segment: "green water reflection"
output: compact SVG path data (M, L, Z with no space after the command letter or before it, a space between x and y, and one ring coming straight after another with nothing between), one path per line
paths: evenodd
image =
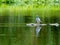
M36 37L35 34L35 27L29 27L25 25L28 23L35 22L35 16L0 16L0 45L60 45L59 41L60 43L60 26L58 27L52 26L54 27L47 25L49 26L46 26L42 27L40 34L39 32L39 37ZM48 16L50 17L46 16L48 17L44 16L46 17L40 16L42 17L38 16L41 18L43 24L44 23L49 24L50 23L54 23L58 22L60 25L60 17L58 16Z

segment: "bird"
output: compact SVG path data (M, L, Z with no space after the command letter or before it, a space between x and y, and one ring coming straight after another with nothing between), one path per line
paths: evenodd
M35 23L30 23L25 25L32 27L35 27L36 31L37 32L35 33L37 38L39 35L39 33L41 29L41 21L38 15L37 15L35 19L37 19L35 21L37 22Z
M36 17L36 24L37 22L36 31L36 37L40 36L39 35L40 29L41 31L41 26L39 25L41 22L41 21L38 15Z
M38 25L41 21L38 15L36 17L36 23L38 23Z

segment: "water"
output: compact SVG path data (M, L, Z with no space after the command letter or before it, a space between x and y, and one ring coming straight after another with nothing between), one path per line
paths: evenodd
M36 32L35 34L36 30L35 27L29 27L25 25L28 23L32 23L30 22L34 23L35 22L35 18L36 14L38 14L42 21L42 23L46 24L53 23L59 23L60 24L60 10L50 10L46 9L48 10L42 9L38 10L38 8L36 11L35 9L33 10L22 10L24 12L21 12L21 10L17 10L18 9L13 10L15 9L9 10L9 7L7 11L6 9L5 13L3 9L3 11L2 14L0 9L0 13L1 15L0 18L0 45L60 45L60 26L59 27L53 26L48 26L50 25L44 26L42 26L40 33L39 31L39 35L40 36L36 37ZM37 13L37 10L39 11Z

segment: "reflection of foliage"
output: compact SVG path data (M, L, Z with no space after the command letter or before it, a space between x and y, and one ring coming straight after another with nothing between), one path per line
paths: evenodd
M32 16L25 16L25 21L26 23L30 23L32 20Z
M0 1L0 6L2 4Z
M52 16L50 20L52 24L53 23L56 23L58 21L58 17L54 16Z
M8 21L8 16L0 16L0 23L7 23Z

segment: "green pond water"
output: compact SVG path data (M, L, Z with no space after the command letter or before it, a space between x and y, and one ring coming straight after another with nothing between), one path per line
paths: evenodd
M0 19L0 45L60 45L60 26L58 27L52 26L46 25L48 26L44 26L41 28L41 32L39 33L39 37L36 37L35 32L35 27L29 27L25 25L28 23L34 23L35 22L35 18L37 14L38 14L40 18L42 21L42 23L47 23L45 24L54 23L59 23L60 25L60 10L46 10L48 9L43 10L45 9L41 10L43 9L37 10L39 9L35 10L24 10L26 11L23 10L22 12L18 11L15 10L15 11L10 10L10 12L8 8L6 11L6 7L3 11L1 9L0 12L0 16L1 14Z

